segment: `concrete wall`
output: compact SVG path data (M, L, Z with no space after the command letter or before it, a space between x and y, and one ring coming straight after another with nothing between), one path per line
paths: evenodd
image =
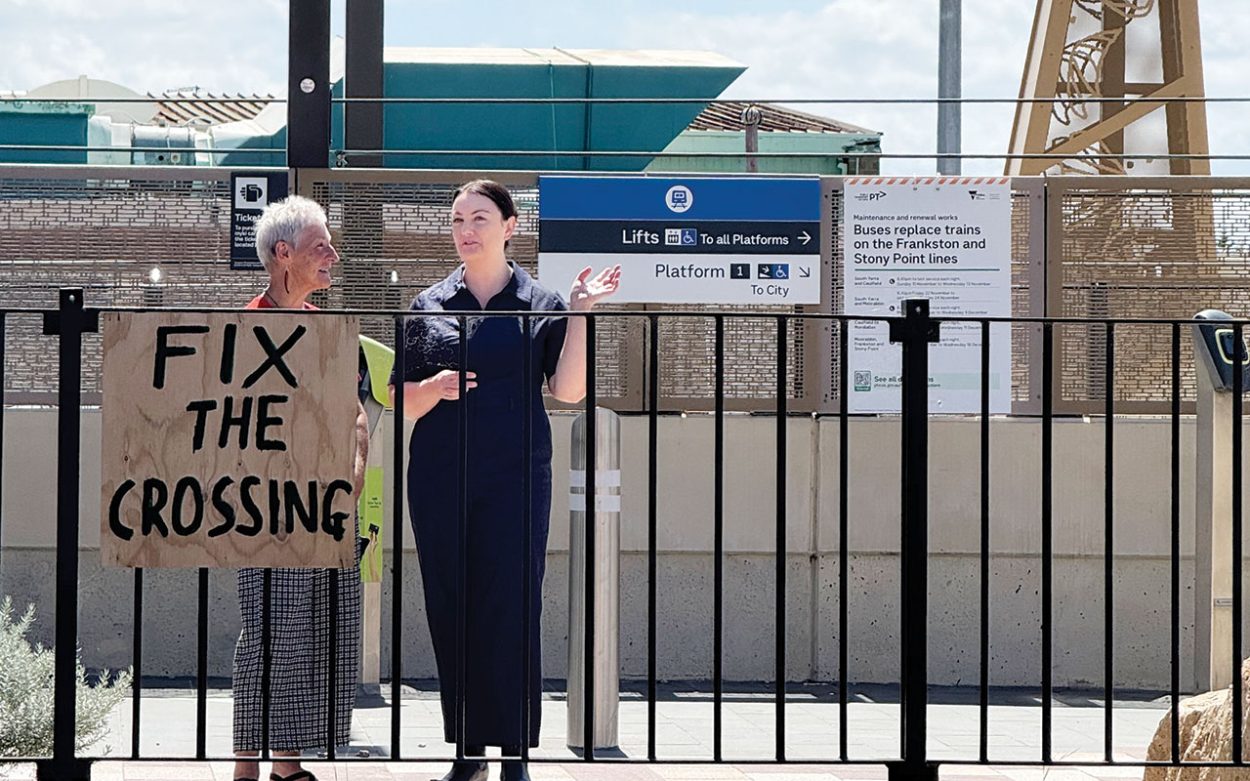
M1165 688L1169 685L1169 423L1167 419L1121 418L1116 425L1115 684L1124 687ZM707 416L661 418L659 450L659 673L664 679L708 678L712 670L713 421ZM787 538L787 671L791 680L836 680L838 656L838 420L804 418L788 422ZM1040 420L1012 417L991 424L991 682L996 685L1040 684ZM898 680L899 427L896 419L864 418L849 424L849 679L868 683ZM1101 684L1103 661L1103 427L1100 421L1064 419L1054 421L1055 683L1059 686ZM726 421L725 530L726 619L725 670L729 679L767 681L773 679L775 538L774 420L734 414ZM978 673L979 567L978 422L972 419L935 419L931 426L930 671L936 684L975 684ZM0 591L39 608L38 640L51 642L53 621L55 410L16 408L6 414ZM100 417L86 410L83 429L80 641L89 666L131 665L133 573L100 567L98 551ZM646 674L647 419L625 418L622 428L622 675L635 679ZM144 674L172 676L194 675L196 581L192 571L146 572ZM545 673L564 678L567 651L568 445L572 415L555 414L555 488L543 627ZM1193 420L1182 423L1182 683L1193 688ZM405 529L404 676L434 675L411 532ZM211 580L210 675L228 675L238 623L233 571L214 571ZM389 611L383 618L383 676L390 657ZM384 604L390 605L390 578L384 582Z

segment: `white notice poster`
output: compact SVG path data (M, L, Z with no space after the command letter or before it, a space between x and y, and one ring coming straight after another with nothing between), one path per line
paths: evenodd
M844 295L843 312L848 315L901 317L900 303L906 299L929 299L931 316L1011 317L1011 188L1006 178L873 178L848 178L844 189L842 234ZM901 405L901 347L890 342L886 323L853 323L849 332L849 410L854 413L899 413ZM981 324L942 324L940 342L930 346L930 411L937 413L977 413L981 406ZM992 325L990 359L990 408L992 413L1008 413L1011 401L1011 358L1010 327L1005 324Z

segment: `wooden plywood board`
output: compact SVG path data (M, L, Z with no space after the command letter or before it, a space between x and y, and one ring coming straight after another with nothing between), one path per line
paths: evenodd
M354 317L285 313L105 313L102 318L104 344L101 521L101 545L104 564L137 567L346 567L354 564L356 540L354 517L357 499L352 480L355 451L356 386L359 321Z

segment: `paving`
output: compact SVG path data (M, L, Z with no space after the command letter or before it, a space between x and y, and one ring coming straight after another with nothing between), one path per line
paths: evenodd
M899 706L888 687L857 687L850 693L847 711L847 763L839 762L840 720L836 688L795 686L788 689L786 711L786 764L767 764L775 758L776 710L772 693L759 688L726 691L722 714L723 764L697 764L713 757L713 701L705 686L664 685L656 699L656 764L627 762L647 758L647 698L637 690L621 693L618 750L602 752L603 762L588 764L566 745L567 706L562 691L544 695L540 746L532 751L531 774L536 781L699 781L715 779L762 781L877 781L887 778L883 762L899 756ZM939 773L944 780L1084 781L1141 778L1141 767L1103 766L1105 714L1104 703L1087 693L1059 694L1053 707L1052 754L1057 761L1093 763L1085 768L1002 764L1040 761L1042 708L1036 692L993 690L988 709L988 765L975 764L980 748L980 710L974 689L933 692L928 713L930 759L944 762ZM308 764L322 781L424 781L442 776L452 748L443 743L439 702L432 683L419 682L401 689L400 752L405 762L394 762L391 749L392 713L389 686L373 697L362 697L354 713L350 745L337 749L338 761ZM151 759L130 762L132 730L129 701L112 712L108 737L90 753L104 758L93 765L92 778L101 781L226 781L232 778L231 762L195 762L196 692L183 689L144 688L140 718L140 756ZM1112 751L1116 761L1140 761L1169 702L1165 697L1134 693L1114 701ZM208 757L227 757L230 753L232 702L228 687L208 691L205 730ZM0 778L32 778L30 766L0 766Z

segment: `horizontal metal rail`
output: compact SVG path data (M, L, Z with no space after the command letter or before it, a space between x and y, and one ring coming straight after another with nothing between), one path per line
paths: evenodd
M0 145L0 151L62 151L127 153L174 152L192 154L223 155L230 154L286 154L286 149L242 148L233 149L213 148L205 148L186 146L92 146L66 145L29 145L8 143Z
M735 319L756 320L775 320L779 317L836 322L889 322L897 320L897 316L877 315L854 315L812 312L790 313L728 310L711 308L706 310L671 310L660 313L646 310L580 311L564 310L553 316L560 317L607 319L622 318L695 318L712 319L719 316ZM471 316L477 318L518 318L534 315L530 310L442 310L435 312L416 310L390 310L347 308L325 308L298 312L300 316L319 317L341 315L367 316L373 318L403 318ZM939 316L930 319L938 323L965 323L1105 325L1109 318L1085 317L1027 317ZM87 307L87 311L136 313L169 312L200 313L239 313L239 307L199 307L177 306L157 308L134 306ZM1118 325L1194 325L1200 321L1184 318L1115 318L1110 321ZM1239 323L1250 327L1250 318L1233 318L1222 322L1230 326ZM49 310L0 308L4 312L45 312Z
M602 158L624 157L657 158L706 158L711 159L751 157L762 159L809 159L815 157L837 159L914 159L1019 160L1092 161L1113 159L1121 160L1250 160L1250 154L1197 154L1085 153L1073 154L1051 153L947 153L941 152L905 153L834 151L808 152L669 152L638 150L533 150L378 149L344 149L335 151L341 155L462 156L579 157Z
M237 97L199 97L185 96L173 97L146 95L137 95L133 97L100 96L68 97L48 97L24 95L0 95L0 103L98 104L165 103L169 104L190 103L225 104L252 103L287 103L286 98L270 96L262 97L241 96Z
M733 98L662 97L370 97L332 98L330 102L338 104L500 104L669 104L726 105L751 104L914 105L959 104L1003 105L1061 103L1116 103L1147 101L1153 103L1250 103L1250 96L1166 96L1130 95L1123 97L1111 97L1088 95L1068 95L1052 97L905 97L897 98L797 97ZM288 102L284 97L255 98L251 97L167 97L147 96L125 97L56 97L0 96L0 103L107 104L129 104L145 102L177 103L251 103L280 104Z
M593 150L439 149L385 149L328 149L343 161L353 155L433 156L561 158L732 159L747 157L762 159L826 159L921 160L944 159L1005 161L1012 160L1095 161L1116 160L1150 161L1157 160L1250 161L1250 154L1126 153L959 153L937 152L825 151L801 152L735 151L714 152L708 151ZM149 153L168 152L216 156L239 154L248 155L286 155L286 149L242 148L229 149L168 146L125 146L31 145L0 143L0 151L17 152ZM567 174L578 173L561 169L547 169Z

